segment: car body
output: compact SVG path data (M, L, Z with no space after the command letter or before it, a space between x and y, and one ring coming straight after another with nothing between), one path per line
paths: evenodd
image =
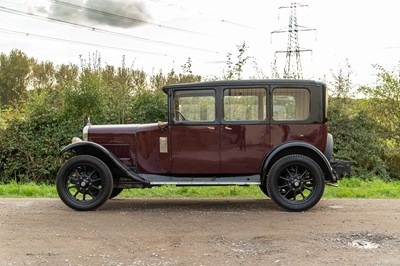
M61 153L72 151L76 154L60 168L57 177L57 189L61 199L70 207L77 210L88 210L98 208L108 199L115 196L125 188L146 188L163 185L199 186L204 185L259 185L264 193L285 209L293 211L302 211L313 207L319 200L323 194L325 183L336 183L337 176L331 165L332 160L333 138L328 132L327 116L328 102L327 87L321 82L302 80L231 80L169 85L162 88L168 96L168 122L134 125L87 125L83 130L83 141L77 141L64 148Z

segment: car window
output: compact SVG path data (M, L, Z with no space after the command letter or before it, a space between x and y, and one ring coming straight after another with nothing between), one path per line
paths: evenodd
M310 93L308 89L302 88L277 88L273 90L273 119L283 121L287 120L296 121L306 120L310 114Z
M235 88L233 89L224 89L224 121L262 121L266 119L266 88Z
M187 91L176 91L174 95L173 118L175 122L215 122L215 90L189 90Z

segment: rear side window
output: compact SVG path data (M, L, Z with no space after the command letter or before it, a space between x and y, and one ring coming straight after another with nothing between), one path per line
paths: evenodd
M224 121L262 121L266 119L266 88L246 88L244 89L237 88L233 89L224 89L224 98L223 102L224 106Z
M176 91L174 94L174 103L173 118L175 122L214 122L216 117L215 108L215 90L189 90L187 91Z
M310 93L308 89L302 88L277 88L273 90L273 120L278 121L301 121L309 119L311 104L310 98Z

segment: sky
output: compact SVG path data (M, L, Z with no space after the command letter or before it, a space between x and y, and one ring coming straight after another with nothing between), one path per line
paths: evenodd
M84 0L0 0L0 52L8 53L13 49L19 49L40 61L49 60L57 65L65 63L80 64L80 58L86 59L93 53L99 53L103 65L121 66L124 57L126 65L154 74L161 70L165 73L172 69L181 72L181 66L191 57L193 72L207 78L222 77L226 65L227 53L238 55L238 46L246 42L246 55L251 56L245 68L244 77L260 77L259 72L270 78L276 51L287 50L288 33L270 33L277 30L286 30L289 24L290 9L282 8L290 5L291 1L273 0L248 0L244 1L224 0ZM297 24L317 30L299 32L299 46L313 51L301 53L301 60L304 78L331 82L333 73L337 73L340 67L345 67L347 61L351 66L353 83L361 85L373 85L376 79L374 64L380 64L390 71L400 64L400 34L398 33L400 2L394 0L368 1L324 0L297 1L306 6L297 8ZM277 70L282 76L285 61L285 53L277 54L276 60Z

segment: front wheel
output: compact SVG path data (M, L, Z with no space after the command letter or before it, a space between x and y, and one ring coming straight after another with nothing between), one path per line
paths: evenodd
M311 158L303 155L295 154L283 157L273 164L268 174L266 182L268 193L273 200L280 206L290 211L304 211L311 208L318 203L322 196L324 191L324 175L319 165Z
M111 172L105 163L99 159L95 157L87 155L78 155L68 160L60 169L57 174L56 184L58 195L65 204L71 208L80 211L84 211L96 209L105 203L109 198L112 192L113 186L113 181Z

